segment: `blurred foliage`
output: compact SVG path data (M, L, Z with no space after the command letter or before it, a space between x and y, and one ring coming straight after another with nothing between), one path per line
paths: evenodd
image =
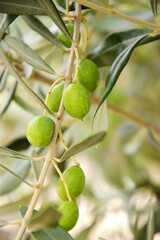
M160 75L159 60L160 54L159 35L155 37L155 41L142 45L135 48L129 61L119 77L117 82L107 100L107 108L104 107L101 121L98 114L93 130L92 125L93 116L100 101L105 92L105 82L112 63L125 47L118 39L115 47L111 40L111 51L104 54L99 51L108 36L115 33L119 36L125 31L134 32L137 28L135 24L99 13L91 10L85 10L85 6L83 11L87 11L85 15L89 32L89 39L87 51L87 56L91 58L98 51L97 61L101 74L101 81L97 92L91 95L92 107L84 121L77 121L66 115L63 124L63 135L67 145L75 144L98 130L108 129L108 133L102 143L78 154L75 158L81 164L86 176L86 186L82 195L78 200L80 215L77 225L70 233L75 240L109 239L114 240L139 240L146 239L151 240L156 234L160 233L160 111ZM15 80L13 76L9 75L1 63L0 68L1 77L0 82L0 145L32 157L45 155L46 149L31 148L25 137L25 131L29 121L37 114L43 114L43 109L38 103L19 83L15 85ZM52 42L45 39L31 28L18 16L7 30L6 40L9 33L11 41L22 36L23 41L31 48L42 58L41 63L44 68L43 59L46 64L46 69L53 69L57 72L65 73L68 61L68 54ZM20 218L19 205L28 205L33 190L13 177L8 177L9 173L5 173L3 169L0 169L0 184L6 192L0 199L0 220L8 221ZM33 68L27 63L23 61L19 53L7 47L6 43L2 42L4 49L9 49L8 56L10 60L14 59L14 63L21 76L25 77L25 82L43 101L50 86L57 77ZM147 21L155 22L154 16L158 14L155 8L155 1L151 0L152 8L149 1L127 1L123 0L117 1L111 0L110 3L112 7L128 14ZM15 159L8 157L4 158L0 156L0 163L20 174L26 181L35 183L41 169L41 163L27 164L23 162L24 167ZM59 203L56 191L58 177L54 169L50 168L46 183L38 204L38 210L42 207L43 200L49 204L53 203L56 207ZM36 16L51 32L56 39L58 29L52 21L45 15ZM58 155L62 156L64 150L59 141L56 150ZM56 0L57 8L65 8L64 1ZM62 168L71 165L71 159L63 162ZM84 29L81 25L81 36L80 47L83 43ZM70 3L70 9L74 10L74 3ZM65 239L72 239L67 233ZM61 234L62 229L55 229ZM129 39L126 32L123 36ZM62 21L61 28L65 31ZM0 238L4 228L1 229L0 234ZM108 45L104 45L105 51ZM25 239L29 239L27 234ZM139 31L141 27L137 26ZM128 40L125 46L129 44Z

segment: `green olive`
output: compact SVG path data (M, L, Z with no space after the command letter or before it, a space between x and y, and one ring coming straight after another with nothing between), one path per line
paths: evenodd
M51 141L54 130L55 124L52 119L48 118L50 117L42 116L37 116L32 119L29 124L26 131L26 136L28 140L33 146L40 147L45 147L49 145Z
M79 68L77 77L77 81L81 84L86 88L88 92L94 92L96 89L99 83L100 79L100 75L99 70L96 64L92 61L88 59L83 59L85 60L81 60L79 64Z
M76 224L79 216L79 211L77 206L75 202L69 201L66 202L59 207L58 212L63 215L59 218L59 222L58 222L61 227L67 231L71 230Z
M65 35L65 34L60 31L58 35L58 38L60 42L62 42L65 47L70 48L72 43ZM74 25L69 23L65 25L67 26L66 27L72 38L73 38L74 29Z
M73 117L79 119L83 119L85 115L86 116L90 109L90 99L87 91L84 86L78 83L73 83L69 85L68 85L64 92L64 105L65 109L69 115Z
M63 176L65 180L68 187L71 198L74 199L80 195L83 190L85 183L85 176L83 171L80 167L74 166L72 166L64 171ZM65 201L69 200L68 199L65 187L63 183L61 178L60 178L57 185L57 192L61 200Z
M52 89L52 90L48 100L47 106L50 110L54 112L58 112L61 100L64 87L64 83L62 83L57 85Z

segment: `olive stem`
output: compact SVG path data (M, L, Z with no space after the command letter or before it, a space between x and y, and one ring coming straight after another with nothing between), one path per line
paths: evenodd
M84 24L85 34L85 38L84 45L82 51L82 59L84 59L85 58L85 54L88 43L88 34L89 36L88 31L88 27L87 26L85 17L83 17L82 20L83 26Z
M32 188L36 188L37 186L38 185L34 185L26 181L13 172L9 169L1 164L0 163L0 168L1 168L6 171L13 175L14 176L18 179L23 182L27 185Z
M65 179L62 173L57 164L53 159L52 162L54 166L54 167L62 180L63 183L67 194L67 199L68 197L69 201L72 201L72 198L71 198L69 190Z
M79 56L78 49L76 46L75 48L76 62L77 62L76 65L76 70L73 81L72 80L73 84L76 80L79 68Z
M60 140L62 144L66 151L67 149L68 151L68 147L67 147L63 138L63 136L61 128L59 130L59 134ZM80 165L75 159L72 155L71 157L72 161L74 162L76 166L80 166Z
M60 78L53 83L50 88L47 94L46 100L45 101L45 105L49 104L48 103L49 97L53 88L59 83L64 80L66 79L63 77L61 78ZM45 108L44 110L44 116L48 115L47 114L47 112ZM59 117L57 114L57 119Z
M152 24L152 23L141 20L130 16L117 11L114 9L111 10L110 8L106 8L97 4L93 3L89 1L83 0L73 0L73 1L85 6L86 6L100 12L117 17L125 20L142 26L153 30L156 31L160 32L160 26L156 24Z
M31 200L25 215L23 219L22 218L22 223L15 240L21 240L24 234L27 227L27 222L29 222L31 218L32 214L33 211L41 193L47 173L49 167L54 155L55 147L59 131L63 117L64 112L63 99L63 95L62 97L60 106L58 114L59 118L55 121L57 121L54 132L53 137L48 150L47 155L46 153L44 164L41 173L39 177L38 184L39 187L36 188L34 192ZM74 44L72 43L71 51L69 59L69 62L65 79L66 79L64 89L71 83L72 77L73 66L75 57L75 52L74 48L75 48ZM75 21L75 27L73 39L77 47L79 39L80 24L82 16L81 15L81 6L78 4L76 4L76 13L77 17Z

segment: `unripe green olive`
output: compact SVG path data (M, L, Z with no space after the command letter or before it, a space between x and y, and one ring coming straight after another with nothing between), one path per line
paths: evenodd
M53 120L46 116L37 116L32 119L29 124L26 131L26 136L28 140L33 146L40 147L45 147L49 145L51 141L54 130L55 124L53 121Z
M94 92L96 89L100 80L100 75L99 70L96 64L92 61L88 59L83 59L85 60L81 60L79 64L79 68L77 77L77 81L83 85L87 90L89 92Z
M70 48L72 43L65 35L65 34L60 31L58 35L58 38L60 42L62 42L65 47ZM65 25L67 26L66 27L72 38L73 38L74 29L74 25L69 23Z
M59 83L61 84L56 85L52 90L48 100L47 106L50 110L54 112L58 112L61 100L64 87L64 83Z
M59 220L59 222L58 222L61 227L67 231L71 230L75 225L77 222L79 215L79 211L77 206L75 202L69 201L68 201L64 203L59 207L58 212L62 214L62 215Z
M83 190L85 183L85 176L83 171L80 167L74 166L72 166L64 171L63 176L65 180L68 187L69 192L72 199L74 199L80 195ZM60 178L57 185L57 192L61 200L65 201L69 200L68 199L65 187L63 183L61 178Z
M79 119L83 119L85 115L86 116L89 111L90 107L90 99L87 91L84 86L78 83L73 83L69 85L68 85L64 92L64 99L63 97L64 105L65 109L69 115L73 117Z

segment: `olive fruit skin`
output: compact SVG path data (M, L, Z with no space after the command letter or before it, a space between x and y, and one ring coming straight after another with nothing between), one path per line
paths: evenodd
M54 112L58 112L61 100L64 87L64 83L63 83L56 85L52 90L50 95L49 96L47 106L50 110Z
M71 230L75 225L77 222L79 215L79 211L77 206L75 202L71 201L68 201L64 203L59 207L58 212L62 214L62 215L59 220L59 222L58 222L61 227L67 231Z
M90 99L87 91L84 86L78 83L70 83L72 84L68 85L64 92L64 96L63 100L65 109L69 115L73 117L79 119L83 119L85 115L86 116L90 109Z
M88 59L83 59L85 60L81 60L79 64L79 68L77 77L77 81L83 85L87 90L89 92L94 92L96 89L99 83L100 79L100 75L99 70L96 64L92 61Z
M72 42L64 35L65 34L60 31L58 35L58 38L60 42L62 42L65 47L70 48L72 44ZM74 25L69 23L65 25L67 26L66 27L72 38L73 38L74 29Z
M53 120L46 116L36 116L38 117L34 117L30 122L26 130L26 136L28 140L33 146L38 147L45 147L49 145L51 141L55 126L55 124L53 121Z
M65 180L68 187L69 192L71 197L73 200L80 195L83 190L85 183L85 176L83 171L80 167L76 166L72 166L64 171L63 176ZM68 199L65 187L63 183L61 178L60 178L57 185L57 190L58 196L59 196L61 200L65 201L69 200Z

